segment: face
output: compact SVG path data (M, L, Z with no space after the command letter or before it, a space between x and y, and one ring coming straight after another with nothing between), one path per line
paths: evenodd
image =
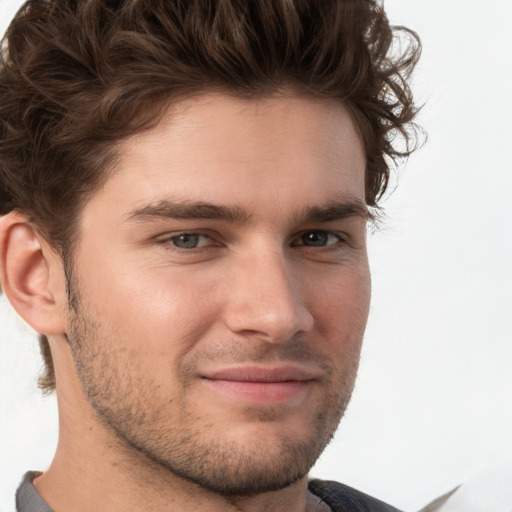
M332 436L351 396L369 304L370 286L366 247L366 209L364 205L364 154L350 115L341 104L284 96L252 101L236 99L215 93L176 104L155 128L123 142L119 149L120 159L113 174L85 206L80 225L80 241L74 256L71 285L74 307L67 334L83 392L101 422L131 449L175 474L223 495L246 495L282 488L305 476Z

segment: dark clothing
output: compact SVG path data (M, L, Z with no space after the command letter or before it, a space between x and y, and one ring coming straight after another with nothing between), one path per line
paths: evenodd
M311 480L308 485L310 492L319 497L329 506L333 512L401 512L396 508L391 506L379 500L345 485L334 481Z
M345 485L331 481L311 480L308 486L310 491L317 496L330 507L333 512L400 512L399 510L380 501ZM41 473L36 472L28 472L25 476L20 485L16 494L16 500L17 512L53 512L50 508L39 495L32 482L34 478Z

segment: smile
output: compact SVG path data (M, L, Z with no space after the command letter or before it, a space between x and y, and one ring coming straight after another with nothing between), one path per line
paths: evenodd
M220 393L245 401L264 404L275 404L288 402L302 398L312 385L318 376L311 370L291 365L269 368L257 366L243 366L218 370L202 375L203 382L209 387Z

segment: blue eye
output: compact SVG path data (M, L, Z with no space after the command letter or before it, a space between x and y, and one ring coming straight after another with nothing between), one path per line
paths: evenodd
M300 242L298 245L313 247L322 247L326 246L333 245L341 241L341 239L339 236L329 232L323 231L311 231L303 234L300 238Z
M192 249L200 247L207 245L210 241L209 237L205 235L189 233L184 233L169 238L173 245L181 249Z

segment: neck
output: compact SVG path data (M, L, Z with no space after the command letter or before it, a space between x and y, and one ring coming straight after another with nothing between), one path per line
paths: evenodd
M84 512L92 510L96 512L123 512L127 510L142 510L146 512L169 511L178 512L191 510L191 503L195 512L260 512L267 511L303 512L330 510L318 503L319 499L307 492L307 476L283 489L250 496L229 497L220 495L182 478L157 464L116 436L113 432L98 421L86 400L74 396L72 406L61 392L59 398L60 423L58 448L50 468L34 481L35 488L54 512Z
M84 444L83 448L75 452L76 456L71 457L73 452L67 448L63 450L59 448L49 469L34 481L37 491L54 512L84 512L92 510L96 512L122 512L130 510L187 512L192 509L197 512L266 512L270 511L291 512L308 512L330 510L326 507L322 508L318 498L307 491L307 477L284 489L251 496L226 497L215 493L180 478L166 470L134 463L129 470L126 460L114 462L110 456L103 457L102 463L90 453L85 453L88 445Z

